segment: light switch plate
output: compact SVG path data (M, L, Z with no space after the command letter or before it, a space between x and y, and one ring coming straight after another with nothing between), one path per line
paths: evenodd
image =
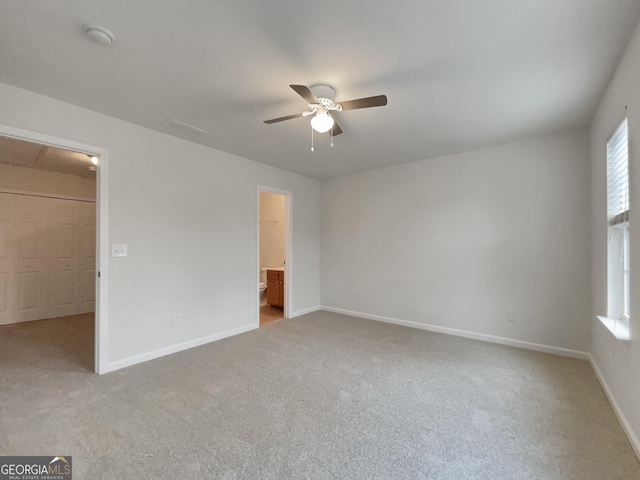
M112 257L127 257L127 245L125 244L112 244L112 252L111 250Z

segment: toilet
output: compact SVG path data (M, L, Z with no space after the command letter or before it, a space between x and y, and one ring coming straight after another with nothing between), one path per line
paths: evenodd
M261 303L266 302L265 296L266 286L266 276L267 268L262 268L260 269L259 280L259 292Z

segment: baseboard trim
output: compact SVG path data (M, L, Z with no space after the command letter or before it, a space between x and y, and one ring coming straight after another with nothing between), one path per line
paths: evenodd
M558 355L586 360L590 360L590 354L587 352L568 349L502 337L428 324L404 320L359 312L326 306L320 306L321 310L387 323L399 325L433 332L446 334L520 348Z
M597 365L592 355L590 355L589 360L593 370L608 400L634 451L640 461L640 440L636 434L622 411L606 381L601 371Z
M294 312L289 315L289 318L294 318L307 314L315 312L321 309L322 308L319 305Z
M253 322L252 324L212 335L173 345L142 354L129 357L113 362L108 363L107 367L103 373L107 373L148 361L185 350L250 331L259 328Z

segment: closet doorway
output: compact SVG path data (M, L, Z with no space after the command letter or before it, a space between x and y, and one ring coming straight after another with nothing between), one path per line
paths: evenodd
M76 371L98 371L97 287L98 269L97 241L98 221L98 174L103 154L99 151L72 149L32 140L31 135L49 140L46 136L20 131L16 136L10 127L0 126L0 346L6 354L3 358L9 365L0 365L0 369L16 364L27 364L35 368L58 368Z
M290 274L291 270L290 253L290 234L291 192L284 191L267 187L258 187L258 194L258 317L260 326L288 317L290 302Z

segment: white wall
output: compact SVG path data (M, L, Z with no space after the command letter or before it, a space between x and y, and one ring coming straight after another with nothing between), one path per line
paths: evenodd
M587 130L579 130L468 153L442 157L321 182L321 305L330 307L581 351L587 351L589 344L589 279L590 275L589 238L589 147ZM506 321L509 308L516 312L517 322ZM356 290L362 293L362 300L355 299Z
M591 129L592 174L592 254L593 276L592 288L593 308L591 317L592 331L592 342L591 349L594 361L598 367L628 423L628 427L634 432L637 451L640 455L640 360L640 307L639 285L640 273L640 153L640 25L636 30L615 75L600 105ZM630 235L631 287L630 324L632 341L626 343L615 339L594 316L607 314L607 224L606 201L606 142L626 114L629 122L630 162Z
M4 164L0 164L0 189L6 189L14 191L30 192L35 193L79 197L85 199L96 199L96 181L95 177L89 178L49 171Z
M268 192L260 192L260 267L278 267L283 266L286 258L286 241L285 196Z
M316 181L179 139L4 84L0 84L0 123L106 148L109 152L109 242L128 244L129 257L109 260L109 332L108 361L112 363L182 343L252 325L256 322L257 302L256 272L257 212L256 185L260 184L293 191L293 269L290 273L293 285L293 313L318 305L319 277L319 226L318 215L319 185ZM173 327L171 319L174 312L182 313L182 326Z

